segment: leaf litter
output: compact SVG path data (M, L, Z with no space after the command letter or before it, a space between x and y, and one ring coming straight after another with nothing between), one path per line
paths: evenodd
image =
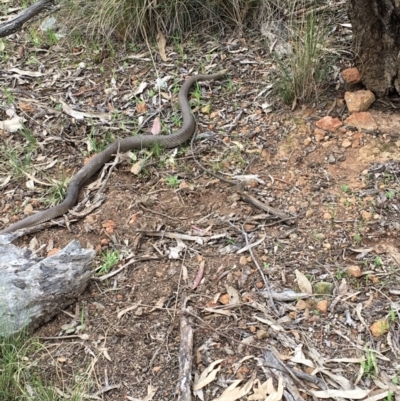
M222 64L230 69L232 90L225 82L200 84L202 104L195 113L200 133L215 132L211 138L197 140L195 152L202 163L232 177L252 176L256 184L248 191L266 205L296 217L294 227L267 211L263 214L233 194L229 186L202 173L191 160L191 154L183 146L173 158L174 164L151 158L131 174L126 160L113 171L105 188L107 202L70 227L44 230L35 234L35 249L44 252L51 240L60 248L76 238L99 252L112 248L121 251L120 271L102 281L94 280L76 303L83 306L85 324L68 326L68 335L74 335L80 326L79 342L59 341L53 352L71 359L65 374L71 378L83 363L91 361L99 381L99 390L104 400L171 398L177 376L179 305L183 293L193 291L191 302L203 320L195 320L194 371L198 378L193 388L206 399L283 399L288 391L294 399L318 398L383 399L390 393L400 396L398 381L400 347L398 336L398 254L400 167L390 132L364 133L360 145L343 149L339 137L350 133L329 133L325 142L316 141L312 132L333 97L342 96L341 91L328 93L308 109L289 110L268 91L274 81L270 60L258 56L266 47L255 37L247 43L238 41L239 52L225 52L218 42L204 42L197 48L184 45L195 57L185 62L160 33L157 44L160 57L168 62L157 62L159 81L144 47L135 55L117 54L115 60L106 59L103 66L89 65L89 54L67 50L43 53L43 69L25 66L20 59L7 60L7 72L0 78L16 101L13 113L2 113L2 148L25 149L29 141L20 134L23 123L42 146L31 151L33 171L27 170L24 179L13 176L3 156L0 180L3 192L1 220L5 225L23 213L40 209L43 188L64 173L69 178L82 164L89 134L98 140L108 135L112 140L129 134L145 121L135 114L139 103L145 104L151 119L145 123L146 133L160 134L161 122L173 130L179 113L175 110L176 98L173 88L191 71L202 72L197 61L204 61L207 71L216 71ZM40 337L55 338L72 318L63 313L38 331ZM174 175L186 180L191 186L175 189L166 186L165 178ZM133 201L144 194L153 196L151 207ZM274 359L266 361L265 348L271 344L277 351ZM333 284L326 294L315 291L315 284ZM22 36L5 45L9 53L23 40ZM330 303L325 313L318 310L321 297ZM355 278L348 266L358 265L362 274ZM377 371L368 371L367 357L373 358ZM249 217L253 220L245 226L248 244L240 229ZM166 95L150 93L156 84ZM114 384L110 385L105 370L112 371ZM257 268L248 250L252 250L261 269ZM270 288L266 289L261 273L267 277ZM370 149L380 149L371 160ZM104 222L113 226L112 232L107 232ZM387 146L392 146L390 157L385 154ZM274 300L276 311L270 306L270 295ZM119 71L112 80L111 70ZM42 369L51 373L51 365Z

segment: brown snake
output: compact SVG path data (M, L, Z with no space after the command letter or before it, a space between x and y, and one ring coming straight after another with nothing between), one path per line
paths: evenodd
M95 174L118 152L126 152L133 149L149 148L156 144L160 145L165 148L174 148L187 141L193 136L196 128L196 122L192 114L188 98L189 92L195 82L202 81L208 81L220 79L226 74L227 70L223 70L217 73L208 75L199 75L193 76L186 80L180 89L178 99L183 120L182 127L173 134L164 136L140 135L128 137L110 144L107 148L95 156L73 176L67 190L65 198L61 203L53 207L30 216L15 223L0 232L0 234L10 233L40 224L67 213L77 202L79 192L82 186Z

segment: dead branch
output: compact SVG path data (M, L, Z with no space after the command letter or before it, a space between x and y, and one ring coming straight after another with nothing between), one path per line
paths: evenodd
M179 392L178 401L191 401L192 366L193 352L193 330L191 324L191 314L188 314L189 309L186 305L187 300L185 300L182 310L181 319L181 330L180 337L181 339L179 353L179 362L180 368L178 386Z
M20 30L25 22L32 18L36 15L43 11L43 10L51 8L54 0L39 0L38 2L32 5L19 13L16 17L11 20L6 22L7 23L0 24L0 37L5 37L10 35Z

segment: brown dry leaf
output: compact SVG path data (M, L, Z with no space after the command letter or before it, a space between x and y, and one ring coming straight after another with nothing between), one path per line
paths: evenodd
M196 289L197 287L200 283L204 275L204 273L205 261L203 260L200 262L199 269L195 278L192 288L192 290Z
M159 134L161 130L161 126L160 119L157 117L156 117L153 122L153 125L151 129L151 134L153 135L157 135Z
M161 58L165 63L167 60L166 51L165 53L166 40L162 32L159 29L157 36L157 43L159 51Z
M138 175L142 169L143 165L143 162L141 161L139 161L132 165L132 166L130 170L132 174Z
M116 226L116 223L113 221L111 220L107 220L102 223L102 226L108 234L112 234L113 233Z
M254 316L255 319L259 320L259 321L268 325L274 330L277 331L285 331L282 325L279 324L271 318L262 317L258 316Z
M108 348L104 348L106 347L102 348L99 348L99 349L103 354L106 359L111 362L112 362L112 360L108 352Z
M130 311L135 310L141 305L141 301L139 301L139 302L135 304L121 310L119 312L117 315L118 320L119 319L125 314Z
M35 108L30 104L25 102L19 102L18 105L21 110L27 113L33 113L35 112Z
M306 359L306 358L302 350L302 348L303 344L298 344L295 349L295 351L294 356L290 358L291 361L295 363L299 363L302 364L311 368L314 368L314 364L313 363L310 359Z
M141 102L137 104L136 108L136 112L140 114L145 113L148 109L147 105L145 104L147 103Z
M389 244L378 244L375 248L376 252L380 253L378 254L385 253L386 253L390 255L395 262L396 264L400 266L400 253L399 249Z
M389 390L385 390L383 391L379 390L377 391L373 391L371 394L371 396L363 400L364 401L376 401L384 399L390 399L388 398L389 392Z
M32 203L31 205L30 203L25 206L23 211L24 215L29 215L33 214L33 208Z
M232 312L230 310L218 309L206 307L202 309L205 310L203 311L219 314L226 316L231 316L232 314Z
M164 305L168 299L168 297L164 297L166 296L162 297L156 302L155 307L150 310L149 313L150 313L157 309L162 308L163 308Z
M133 96L138 96L138 95L143 93L144 89L146 88L148 84L145 82L141 82L141 83L138 88L134 91Z
M278 401L282 400L283 392L283 381L282 377L279 377L278 384L278 388L276 392L270 394L265 400L266 401Z
M298 285L301 291L308 294L312 294L313 293L311 284L305 275L298 270L296 268L295 272L297 280Z
M235 305L240 304L241 301L239 293L236 289L231 286L227 285L226 284L226 289L229 296L229 304L231 305Z
M350 390L334 390L330 389L321 391L311 391L312 394L317 398L335 398L358 399L363 399L368 395L369 391L357 388L358 389Z
M21 70L17 68L12 68L8 71L13 72L14 72L19 75L23 76L36 77L40 77L46 75L46 74L36 71Z
M195 391L199 390L215 380L216 375L221 368L220 366L219 366L215 368L215 366L219 365L223 360L224 359L219 359L210 364L201 374L200 377L196 378L194 382L193 389Z
M124 396L130 401L151 401L158 390L158 387L152 387L150 384L147 389L147 394L144 398L140 399L128 396Z
M49 257L58 253L61 249L62 248L55 248L51 249L47 254L47 257Z
M206 105L201 108L201 112L204 114L209 114L211 109L211 105L209 104Z
M214 401L234 401L244 396L249 393L249 392L252 388L254 383L254 377L251 378L251 379L242 386L241 387L237 387L242 380L237 380L232 383L229 387L225 389L223 393L218 397L213 400Z
M23 127L22 123L26 120L25 119L20 117L15 117L8 120L0 121L0 130L11 132L16 132Z
M273 385L273 379L270 377L268 380L263 383L261 383L258 378L254 381L253 390L253 394L248 397L248 401L253 401L260 400L264 401L268 395L276 392L276 391Z

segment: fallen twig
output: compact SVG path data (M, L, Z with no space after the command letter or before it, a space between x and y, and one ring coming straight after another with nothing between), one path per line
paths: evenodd
M180 339L181 339L179 351L179 362L178 401L191 401L192 366L193 360L193 332L191 315L192 317L194 312L188 313L191 308L186 306L188 299L187 297L183 303L180 326Z

